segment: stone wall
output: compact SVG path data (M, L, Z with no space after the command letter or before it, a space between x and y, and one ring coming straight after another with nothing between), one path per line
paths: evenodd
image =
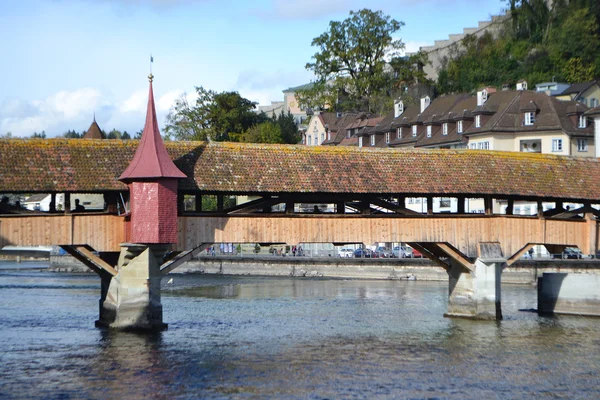
M444 269L437 266L427 259L359 259L291 257L276 257L272 256L258 257L224 256L209 256L201 255L177 268L171 273L194 273L240 275L329 277L355 279L412 279L428 281L448 281L448 275ZM600 274L600 260L551 260L541 261L522 260L503 270L501 283L537 285L537 279L544 272L559 272ZM72 256L50 256L51 265L50 270L65 272L92 272Z

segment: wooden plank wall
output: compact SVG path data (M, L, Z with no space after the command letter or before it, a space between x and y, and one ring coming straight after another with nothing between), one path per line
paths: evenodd
M595 221L591 224L585 220L549 220L518 216L484 216L480 215L453 217L394 217L388 218L335 215L329 216L302 216L286 217L282 216L248 217L181 217L179 221L180 234L178 247L182 249L193 247L201 243L231 242L236 243L273 243L280 242L291 244L314 242L319 243L335 242L344 243L407 242L448 242L469 256L475 257L477 253L477 245L481 242L500 242L505 256L509 256L515 253L528 243L570 245L579 247L585 254L595 254Z
M586 254L595 254L597 243L597 222L586 220L549 220L518 216L485 216L481 215L404 217L358 216L336 215L292 216L271 215L267 216L204 216L179 218L179 241L177 248L181 250L192 248L202 243L230 242L235 243L326 243L330 242L371 244L377 242L448 242L467 255L476 257L478 242L500 242L505 256L511 256L528 243L568 245L577 246ZM127 241L125 217L110 215L49 214L37 216L0 216L0 247L7 245L34 245L89 244L98 251L119 251L119 244Z
M125 242L125 221L124 217L106 214L86 215L73 214L69 215L59 214L45 214L33 216L7 216L0 217L0 248L7 245L18 245L27 246L69 244L90 244L95 250L108 251L118 251L121 243Z

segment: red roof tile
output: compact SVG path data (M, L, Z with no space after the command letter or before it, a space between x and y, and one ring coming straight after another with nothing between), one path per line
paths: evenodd
M166 142L166 148L175 165L188 176L179 183L179 191L200 191L218 193L276 193L289 192L312 193L370 193L418 195L423 194L455 195L462 194L504 196L511 195L523 198L549 198L600 201L600 160L593 158L581 158L528 153L460 150L413 150L405 151L393 149L288 145L188 142ZM127 190L127 186L117 180L137 150L137 141L66 139L1 139L0 192L48 193L53 192L96 192ZM371 183L375 178L381 184L375 189Z
M158 126L153 95L152 80L152 76L150 76L148 103L147 109L146 122L138 148L133 159L127 168L122 174L119 179L127 182L140 179L163 178L185 178L186 176L176 167L166 151Z

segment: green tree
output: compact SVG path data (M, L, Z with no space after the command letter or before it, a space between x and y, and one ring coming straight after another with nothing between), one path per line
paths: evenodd
M112 129L108 134L106 137L109 139L121 139L122 135L122 134L119 130L115 129Z
M131 139L131 137L127 131L126 130L122 132L121 139L123 140L127 140Z
M289 110L286 115L282 112L278 116L274 116L273 120L279 127L281 134L281 138L283 143L292 144L296 144L301 140L301 136L293 116Z
M179 140L205 140L209 138L216 141L237 140L241 134L257 123L263 122L268 118L263 114L259 114L254 111L256 104L251 101L240 96L238 92L224 92L218 93L211 90L207 90L201 87L196 87L197 97L194 105L189 104L185 95L178 99L168 115L165 130L167 134Z
M63 135L63 137L68 138L81 138L82 136L82 135L78 133L74 130L67 130Z
M280 126L275 122L270 120L255 125L251 127L243 134L241 136L243 142L260 143L284 143L281 133Z
M31 137L34 138L46 139L46 135L45 131L40 132L42 133L34 132Z
M385 69L386 59L395 57L404 47L403 41L392 37L404 24L379 11L374 12L368 9L363 9L356 12L351 10L349 17L343 21L330 21L328 31L313 39L311 45L320 48L312 57L314 61L306 64L306 68L314 73L317 80L312 88L300 91L299 99L306 106L334 107L338 109L369 109L369 97L383 90L387 82Z

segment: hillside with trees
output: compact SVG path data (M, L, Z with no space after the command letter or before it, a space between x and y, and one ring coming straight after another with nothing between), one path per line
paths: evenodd
M489 32L478 38L470 35L464 39L460 48L455 48L454 53L445 62L440 70L436 87L438 94L468 92L485 85L501 86L506 83L512 86L520 79L525 79L530 85L550 81L559 81L571 83L590 81L600 76L600 3L596 0L557 0L550 2L543 0L507 0L506 20L498 35L493 35Z

